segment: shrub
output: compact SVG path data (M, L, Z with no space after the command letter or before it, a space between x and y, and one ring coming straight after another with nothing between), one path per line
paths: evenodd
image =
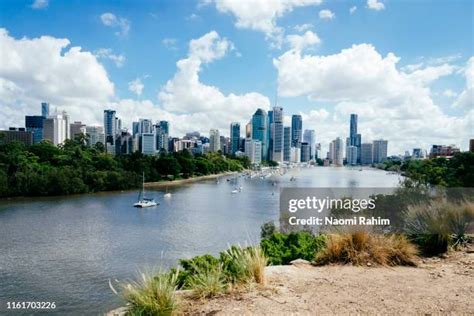
M188 283L193 292L195 297L200 298L206 298L215 296L225 291L226 287L225 277L223 273L221 264L211 266L203 267L194 267L194 273L189 278Z
M129 308L128 312L132 315L170 315L178 309L179 305L175 292L177 275L176 273L160 273L154 277L153 275L148 273L141 273L138 281L122 284L123 291L122 294L123 298L129 303Z
M470 202L464 202L460 203L448 202L444 200L435 202L419 204L409 207L406 213L405 224L404 230L411 240L417 244L425 255L435 255L446 252L450 244L455 247L463 245L468 242L468 229L473 225L474 217L474 203Z
M369 263L392 266L399 265L416 265L415 261L417 252L416 247L409 242L404 236L396 235L375 235L362 231L333 235L329 235L325 248L315 255L315 260L317 264L337 263L347 264L362 265Z
M204 254L206 255L196 256L190 259L184 259L180 260L181 269L175 270L178 274L177 280L177 284L179 288L190 288L189 282L191 277L199 272L211 270L215 270L218 266L220 262L219 259L209 254Z
M322 235L318 236L314 236L308 232L293 232L288 234L276 233L272 234L268 239L263 239L261 242L261 247L264 253L268 258L269 263L275 265L289 264L293 260L298 259L313 260L315 253L322 249L326 241L326 237Z

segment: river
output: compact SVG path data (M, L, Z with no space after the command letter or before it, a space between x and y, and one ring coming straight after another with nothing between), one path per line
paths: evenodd
M158 266L166 268L176 265L178 259L206 253L217 254L232 244L258 243L261 224L270 220L278 220L279 194L280 187L394 187L399 183L399 177L379 170L321 167L310 168L294 169L285 175L275 179L275 185L269 180L238 178L243 188L240 194L230 194L235 185L221 178L218 184L214 179L180 186L170 186L171 199L163 199L164 189L147 191L161 203L158 207L146 209L136 209L131 206L137 199L137 191L99 193L75 196L0 200L0 313L5 310L7 301L54 301L56 305L55 313L62 314L100 314L120 305L122 301L109 289L108 279L132 279L138 272ZM289 181L292 176L296 176L296 181Z

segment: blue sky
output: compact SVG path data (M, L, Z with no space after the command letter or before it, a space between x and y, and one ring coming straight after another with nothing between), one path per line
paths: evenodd
M274 62L293 49L287 35L301 35L309 31L319 39L310 43L297 53L303 61L305 56L337 56L343 50L358 44L370 44L383 59L390 53L401 59L394 66L401 73L435 66L441 72L422 87L429 90L429 97L442 115L439 124L450 123L472 114L472 92L466 82L466 69L473 52L473 2L468 0L444 1L399 1L391 0L373 1L384 8L371 9L367 1L324 1L314 0L308 5L300 5L296 0L294 5L269 18L275 29L270 30L259 27L251 14L229 0L187 1L106 1L52 0L40 2L36 8L32 7L33 1L1 0L0 5L0 28L6 29L9 37L17 41L24 37L32 39L46 35L58 39L67 38L71 43L63 52L73 46L80 46L83 52L90 52L104 68L115 89L105 97L106 102L119 103L123 100L142 102L148 100L161 110L152 116L175 116L173 108L157 96L177 72L177 62L189 56L189 42L213 31L217 31L220 40L226 39L230 44L224 55L203 63L199 73L199 81L207 86L215 86L223 95L257 93L266 96L272 106L278 89L278 101L285 109L285 115L302 112L309 114L307 128L314 128L324 144L336 136L345 137L348 121L343 115L348 111L359 113L358 104L373 103L373 112L384 107L393 108L393 104L377 105L385 90L380 88L380 96L367 96L357 101L351 100L353 94L337 99L337 89L332 82L309 88L290 96L278 82L306 76L304 80L328 80L331 76L320 78L317 73L294 73L286 77L282 74L291 72L291 62L279 69ZM452 142L463 147L472 130L461 137L456 130L438 134L439 143ZM30 100L16 100L1 107L19 107L23 111L35 109L34 98ZM367 127L366 134L373 138L389 138L396 132L388 130L386 136L381 128ZM417 139L413 138L403 143L399 139L393 149L399 152L416 145ZM139 95L129 90L129 83L137 78L143 85L143 92ZM468 93L467 106L453 106L464 90ZM420 145L429 146L435 137L420 135ZM324 19L319 16L321 10L330 10L334 18ZM78 118L84 120L100 121L100 108L95 116ZM57 105L73 113L81 113L65 103ZM109 56L120 56L124 60L119 67ZM103 17L107 12L115 18L108 26ZM332 88L336 91L329 97L318 98ZM370 116L360 115L361 130L365 119L373 121ZM4 119L10 124L22 124L9 117ZM109 58L99 56L101 50L107 49ZM327 133L332 124L337 124L336 132ZM438 68L447 64L451 69L443 72ZM189 124L175 130L180 133L193 124ZM465 128L473 127L470 120L463 122ZM218 122L216 127L227 126L229 122ZM10 73L2 77L14 82ZM351 66L357 67L357 61L349 60ZM255 104L244 108L250 110L260 105ZM305 24L312 25L306 28L294 29ZM237 25L240 18L247 26ZM261 16L266 17L265 7ZM363 107L362 112L372 111ZM430 126L424 119L423 124ZM250 117L251 112L244 115Z

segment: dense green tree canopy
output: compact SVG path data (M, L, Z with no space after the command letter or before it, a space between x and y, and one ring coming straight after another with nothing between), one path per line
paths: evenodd
M226 157L218 153L194 156L186 151L175 153L162 153L156 156L145 156L138 152L128 155L112 156L104 153L104 146L99 144L91 148L85 145L85 140L79 137L73 140L67 140L62 146L57 147L48 142L43 142L30 146L26 146L20 143L12 143L0 146L0 197L74 194L110 190L120 190L136 188L141 184L141 176L144 172L146 181L166 181L178 178L186 178L194 176L212 174L227 171L239 171L250 166L247 158Z

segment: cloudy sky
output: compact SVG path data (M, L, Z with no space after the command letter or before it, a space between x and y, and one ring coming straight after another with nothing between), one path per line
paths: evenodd
M258 107L268 109L276 103L284 108L287 125L291 114L302 114L304 129L315 129L318 142L326 149L328 142L338 136L347 138L350 113L359 113L359 130L365 143L380 138L389 139L389 154L398 154L417 146L428 149L431 144L455 144L466 150L469 138L474 138L474 83L473 2L468 0L445 1L359 0L336 1L324 0L232 0L162 1L158 0L118 1L2 0L0 4L0 128L24 125L24 115L40 114L40 101L50 102L53 107L67 111L73 120L80 120L90 125L102 123L103 108L115 108L127 127L138 118L170 121L173 137L196 130L207 134L210 128L219 128L224 135L228 135L230 121L238 121L244 126Z

